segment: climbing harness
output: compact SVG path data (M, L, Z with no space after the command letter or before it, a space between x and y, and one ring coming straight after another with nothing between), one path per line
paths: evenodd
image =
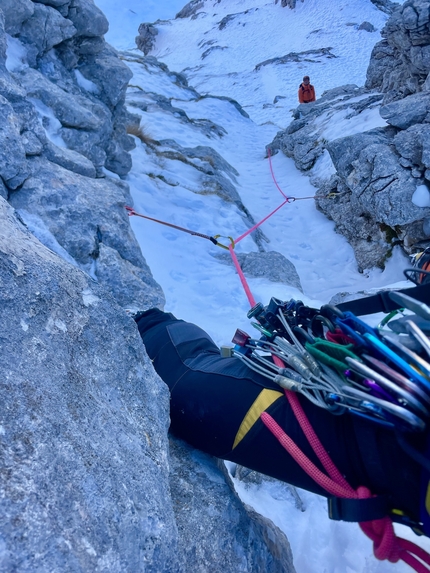
M375 557L393 562L403 560L419 573L430 572L430 555L416 545L395 535L393 520L408 525L417 532L430 536L430 464L426 455L422 455L408 444L407 436L428 432L430 415L430 342L425 333L430 333L430 309L424 301L430 302L430 284L409 289L379 293L366 305L367 298L352 302L379 312L389 307L389 317L374 329L349 310L350 302L335 306L325 305L319 309L313 309L296 300L282 301L273 297L267 306L255 302L247 315L261 336L257 340L239 329L234 336L232 354L244 362L247 366L276 383L282 388L303 431L326 472L320 471L266 411L260 415L262 422L305 472L328 493L329 516L333 519L359 522L361 529L373 541ZM417 523L390 507L384 496L375 496L365 487L353 489L337 469L315 433L297 397L299 393L316 405L338 416L346 412L391 429L397 434L400 446L424 467L421 523Z

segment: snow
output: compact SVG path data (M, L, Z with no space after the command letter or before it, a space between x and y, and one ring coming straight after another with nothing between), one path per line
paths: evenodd
M416 206L421 207L426 207L430 206L430 194L428 188L424 185L418 185L412 197L412 201Z
M59 121L50 107L45 105L42 101L37 98L29 97L28 99L33 105L38 115L40 121L45 131L47 138L53 143L59 147L67 148L67 147L60 133L62 126L61 122Z
M78 85L90 93L99 94L100 91L97 85L93 82L85 78L79 70L75 70L75 74L77 81Z
M227 173L249 211L257 222L285 200L274 184L265 150L278 131L291 123L291 110L297 106L297 89L303 75L309 74L319 97L325 91L345 84L363 85L371 52L388 17L367 0L305 0L292 10L266 0L210 0L199 17L158 22L159 32L152 55L169 66L171 72L184 72L190 86L200 93L234 98L251 117L245 119L231 102L213 97L196 100L192 91L179 87L173 74L167 74L154 66L144 66L128 57L126 62L133 72L128 95L146 102L146 112L141 111L141 126L147 139L172 139L184 147L211 146L240 174L234 178ZM300 199L286 205L262 225L266 249L281 252L295 264L305 292L260 278L247 278L255 299L267 304L272 296L285 300L295 298L317 308L337 293L374 289L393 284L404 285L403 269L410 266L409 259L396 249L385 270L371 269L359 274L351 245L334 231L334 224L316 210L309 178L296 169L292 160L279 153L272 158L275 179L285 194ZM207 330L219 345L229 344L236 329L251 330L246 315L249 305L233 266L222 265L214 256L221 250L210 242L133 216L130 222L154 277L166 292L166 310ZM405 573L411 570L402 562L392 564L374 559L370 542L356 525L329 521L324 499L300 490L305 511L300 511L285 484L271 482L248 486L234 480L242 499L273 520L286 534L291 543L297 573ZM196 169L184 163L156 155L146 143L136 138L132 169L127 177L136 211L204 234L237 238L249 227L238 207L214 195L202 194ZM107 39L118 49L133 49L139 23L174 17L184 3L170 1L163 3L124 0L120 9L114 0L95 0L111 22ZM328 140L385 125L376 107L348 120L348 110L337 110L319 119ZM155 94L163 95L192 119L209 119L226 131L226 135L207 137L201 129L173 113L153 105ZM267 59L325 47L336 57L312 56L285 64L269 64L256 70L256 66ZM318 161L312 174L327 178L334 169L327 152ZM417 187L413 202L420 207L429 205L428 191ZM237 245L237 253L258 250L249 236ZM401 533L429 550L429 542L400 527ZM366 20L378 30L372 33L357 29ZM237 14L220 30L219 22L229 14Z
M9 72L18 72L28 67L27 58L27 52L25 46L16 38L11 37L9 34L6 34L7 40L7 47L6 54L7 58L6 63L6 67Z

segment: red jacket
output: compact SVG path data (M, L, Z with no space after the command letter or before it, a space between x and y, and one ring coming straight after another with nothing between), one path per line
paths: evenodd
M302 83L299 87L298 92L298 98L300 103L307 103L312 102L316 100L314 86L310 84L306 85Z

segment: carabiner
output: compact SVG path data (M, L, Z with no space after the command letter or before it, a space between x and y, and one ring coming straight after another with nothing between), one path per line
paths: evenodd
M228 250L230 249L230 246L227 246L219 242L217 239L221 237L224 238L226 238L230 240L231 246L234 250L235 246L235 244L234 239L230 236L223 236L219 234L218 235L214 235L213 239L215 239L214 245L215 244L220 247L225 249Z

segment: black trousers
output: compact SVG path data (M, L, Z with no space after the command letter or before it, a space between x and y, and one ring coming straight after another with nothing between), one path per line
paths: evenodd
M251 370L237 358L222 358L217 347L206 332L195 325L177 319L171 314L152 308L137 319L138 329L156 371L169 387L171 395L171 432L198 449L223 459L229 460L304 489L326 496L326 492L309 477L282 447L258 417L261 411L267 411L315 464L324 471L300 428L285 396L277 385ZM353 488L365 485L375 494L384 494L390 497L390 505L405 512L412 518L419 520L420 466L402 451L392 431L365 419L347 413L336 416L314 405L302 396L300 401L315 431L334 462Z

